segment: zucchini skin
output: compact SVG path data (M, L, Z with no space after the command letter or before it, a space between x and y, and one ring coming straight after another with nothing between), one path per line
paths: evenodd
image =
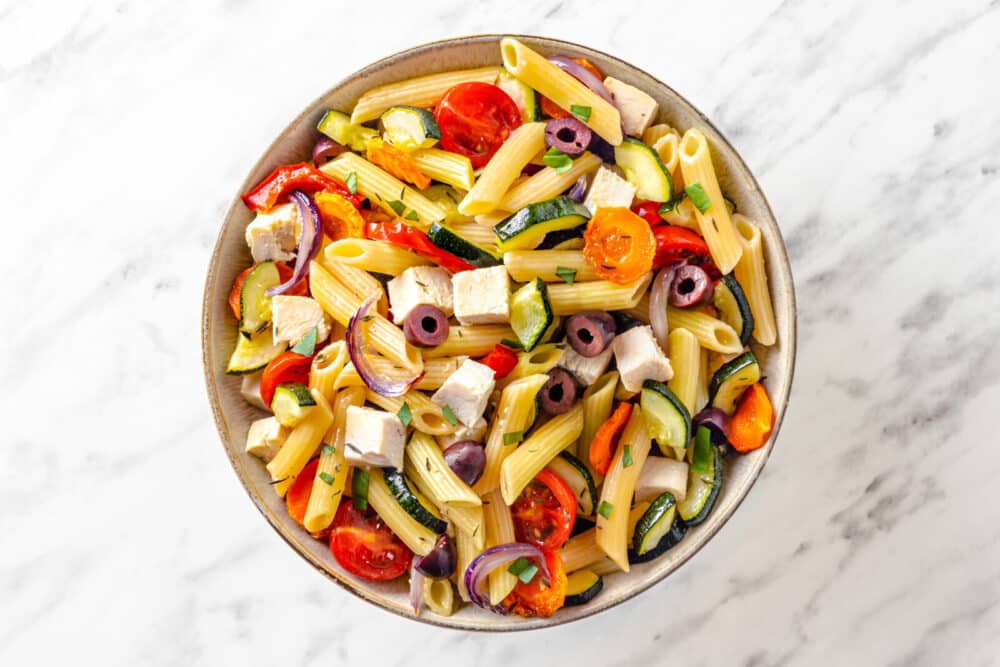
M709 404L715 407L719 407L728 413L732 415L732 406L724 407L718 404L719 392L723 389L724 385L744 370L755 366L758 380L760 376L760 370L759 363L752 351L747 351L723 365L716 371L708 386ZM734 401L738 400L738 396Z
M424 506L413 492L403 474L398 469L389 467L384 469L384 476L386 483L393 495L403 508L412 518L432 531L442 535L447 529L447 523L442 519L434 515Z
M579 593L573 594L567 594L565 597L564 606L577 606L585 604L594 599L603 589L603 577L596 574L597 578L595 583L591 586Z
M684 433L681 442L677 443L660 442L660 438L656 439L657 445L665 455L673 448L687 448L690 444L692 429L692 423L691 416L683 404L669 388L666 384L655 380L645 380L640 393L640 404L644 403L643 399L646 391L656 394L662 400L668 403L679 416L684 428ZM650 408L649 414L655 414L655 410ZM644 413L648 409L643 405Z
M434 222L427 231L427 235L432 244L454 255L479 268L486 268L503 264L500 260L441 224Z
M517 211L493 227L498 239L500 251L535 249L543 240L546 235L560 230L573 229L585 224L590 218L590 211L579 203L563 194L552 199L531 204Z
M677 511L673 522L669 531L665 534L654 548L640 556L634 546L628 548L628 560L630 564L637 564L650 561L660 556L681 541L686 534L689 523L684 521L680 516L679 510ZM714 497L710 500L714 503Z
M745 346L749 344L755 325L755 321L750 307L744 291L738 282L732 274L728 274L722 277L721 282L729 291L732 295L735 302L741 318L741 324L739 333L741 345Z
M712 450L714 458L713 471L713 482L709 494L697 513L687 518L682 517L682 511L684 506L684 502L678 503L678 517L683 520L687 526L694 526L700 524L709 516L723 484L723 471L722 456L718 449L713 446ZM695 473L691 472L689 476L688 492L690 493L692 488L691 479Z

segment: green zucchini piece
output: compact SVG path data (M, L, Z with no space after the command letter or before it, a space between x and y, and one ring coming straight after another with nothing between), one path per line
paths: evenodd
M484 248L480 247L451 230L436 222L427 230L427 235L432 244L456 256L477 267L483 268L502 264L501 260Z
M316 403L308 387L299 383L282 383L275 388L270 407L278 422L283 426L291 428L299 424Z
M387 467L384 471L385 481L390 491L400 505L414 520L436 533L441 534L445 532L447 524L434 507L420 492L410 485L402 473L395 468Z
M516 291L510 298L510 324L526 352L530 352L543 339L554 319L551 307L548 300L546 284L537 277L533 282L529 282Z
M538 250L551 249L557 249L561 250L570 249L583 249L583 234L586 229L586 224L576 227L552 232L546 235L542 241L537 247Z
M739 333L741 345L745 346L749 343L755 324L749 303L742 288L732 274L727 274L716 284L713 299L713 305L719 310L721 319L732 327Z
M226 373L240 375L252 373L261 370L273 359L286 349L286 344L275 344L271 329L268 328L258 334L247 336L241 334L237 336L237 343L226 368Z
M661 202L668 202L672 196L672 181L668 171L660 159L655 149L632 137L624 137L623 142L614 148L616 164L623 170L626 180L636 187L636 198Z
M590 220L590 212L580 203L566 196L560 196L553 199L527 205L493 227L499 241L499 249L501 253L513 250L528 250L536 248L548 233L576 228Z
M711 444L711 438L697 438L694 446L689 453L692 465L689 469L689 473L686 496L678 505L678 512L681 519L689 526L697 525L705 520L709 514L720 491L723 481L722 459L717 448ZM705 472L696 472L695 461L699 468L703 468Z
M496 85L504 91L515 103L521 112L523 122L527 123L542 120L542 114L540 102L537 92L532 88L515 77L505 70L501 71Z
M629 563L642 563L657 557L677 544L686 533L686 526L677 514L677 505L674 497L670 492L665 492L654 500L637 522L633 535L632 546L629 552Z
M555 458L551 460L547 467L561 478L572 490L577 500L577 514L584 516L593 516L597 503L598 497L595 483L593 477L587 468L579 459L568 452L563 451Z
M748 351L726 363L715 372L709 384L709 401L712 406L718 408L731 415L734 411L737 402L747 388L760 380L760 369L758 361L752 352Z
M280 275L273 261L266 261L255 266L248 275L241 289L240 296L240 330L245 336L260 333L270 325L272 315L271 306L271 297L266 294L266 290L281 284Z
M594 599L603 587L603 580L601 576L589 570L584 569L572 572L568 575L564 606L576 606L584 604Z
M445 184L434 184L420 192L437 205L445 213L444 222L447 224L473 222L475 218L463 214L458 211L458 203L462 200L463 196L452 186Z
M375 130L361 125L352 125L348 114L334 110L329 110L318 123L317 130L339 144L345 145L355 151L362 152L366 150L367 141L379 135Z
M666 384L653 380L646 380L641 391L640 403L651 437L655 439L662 453L669 457L673 448L686 449L689 444L691 432L691 417L687 409Z
M406 151L432 147L441 137L441 132L433 114L429 110L411 106L401 105L392 107L383 113L380 119L383 130L384 139L397 148Z

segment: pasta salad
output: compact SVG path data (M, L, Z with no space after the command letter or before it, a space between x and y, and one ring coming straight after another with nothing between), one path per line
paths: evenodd
M234 281L229 302L240 332L226 372L242 375L242 395L265 414L248 429L246 451L263 462L291 518L328 546L342 569L364 581L408 581L414 611L448 615L467 602L496 613L546 617L569 605L587 604L600 593L604 577L661 556L708 516L723 483L724 458L763 447L775 422L757 355L778 338L765 269L761 230L721 192L705 135L698 128L677 129L665 123L654 97L574 56L545 58L516 39L501 40L500 66L431 74L370 89L349 110L329 110L320 120L310 161L280 166L242 198L255 217L244 232L253 262Z

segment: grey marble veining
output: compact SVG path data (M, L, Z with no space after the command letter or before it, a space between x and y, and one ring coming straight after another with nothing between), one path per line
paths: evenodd
M270 3L259 0L47 3L0 1L0 224L8 251L0 279L7 288L0 419L0 664L364 664L437 664L1000 665L1000 440L994 420L1000 404L1000 236L995 215L1000 206L1000 2L641 2L424 2L417 17L411 3ZM800 341L794 393L778 446L761 480L729 524L692 562L651 591L603 615L553 630L507 636L467 634L421 626L368 607L316 574L275 535L244 496L216 439L203 388L199 344L200 291L217 226L237 184L269 141L300 108L340 77L385 54L428 40L471 32L535 32L587 43L647 69L695 102L727 134L763 183L784 231L797 283Z

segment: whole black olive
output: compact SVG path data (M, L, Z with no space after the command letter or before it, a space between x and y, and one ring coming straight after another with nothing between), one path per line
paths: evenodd
M668 300L671 305L681 308L699 305L707 302L712 298L714 291L714 285L707 273L700 267L693 265L685 264L677 269L669 289Z
M470 486L476 483L484 471L486 458L483 445L473 440L463 440L450 445L443 453L444 460L450 469L464 482Z
M422 575L435 579L449 578L455 571L457 560L454 546L450 537L445 534L440 537L431 551L426 555L416 560L414 566Z
M579 390L579 386L570 372L562 368L557 367L548 372L549 379L539 392L539 399L542 410L549 415L557 415L562 414L570 410L576 402Z
M591 311L573 315L566 321L566 337L571 347L580 355L586 357L593 357L602 353L614 338L617 327L614 319L610 314L600 311Z
M414 307L406 317L403 328L405 337L410 343L422 347L433 347L441 344L447 339L449 332L449 323L446 315L439 309L434 306L426 304L421 304Z

